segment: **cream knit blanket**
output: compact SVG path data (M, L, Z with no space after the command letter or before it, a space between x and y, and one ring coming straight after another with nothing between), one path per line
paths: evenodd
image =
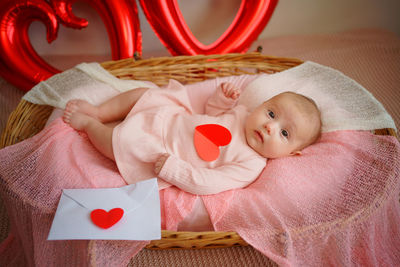
M306 62L298 66L282 72L269 75L262 75L247 86L240 99L240 103L248 106L251 110L266 100L284 91L291 91L302 94L311 98L316 102L320 109L323 123L322 132L328 132L338 130L369 130L385 128L391 128L396 129L394 122L381 103L376 100L374 96L359 84L340 72L331 68L312 62Z
M376 100L374 96L359 84L337 70L311 62L305 63L285 71L271 75L263 74L249 84L244 90L239 103L246 105L251 110L264 101L284 91L293 91L307 96L315 100L321 111L323 124L322 131L327 132L338 130L370 130L384 128L391 128L396 129L394 122L381 103ZM97 63L82 63L69 70L56 75L38 84L22 98L36 104L44 104L63 109L68 100L76 98L83 99L93 104L98 104L111 97L123 91L140 87L157 87L154 83L132 80L120 80L109 73Z
M28 93L23 96L23 99L34 104L49 105L57 108L64 109L66 103L72 99L82 99L94 104L98 104L111 97L119 93L132 89L140 87L158 87L151 82L147 82L132 80L125 80L119 79L109 73L97 63L81 63L75 67L53 76L47 80L41 82L31 89Z

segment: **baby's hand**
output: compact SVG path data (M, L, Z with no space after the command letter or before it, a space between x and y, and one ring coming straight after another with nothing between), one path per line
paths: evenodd
M159 157L155 163L155 166L154 170L157 175L159 174L161 170L169 156L170 155L166 153L164 154L163 154Z
M222 83L221 86L222 92L224 93L225 97L230 98L234 100L238 99L240 95L240 90L231 83Z

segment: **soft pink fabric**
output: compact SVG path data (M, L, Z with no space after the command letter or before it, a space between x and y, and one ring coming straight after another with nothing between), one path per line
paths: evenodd
M113 130L113 144L114 154L119 171L127 183L133 183L156 176L154 172L154 163L164 153L170 154L159 174L159 184L161 189L172 184L189 193L205 195L217 193L246 186L255 180L265 166L266 160L247 145L244 133L245 120L248 114L247 108L224 96L221 87L214 88L215 93L209 99L206 106L206 114L199 114L194 112L190 102L186 88L176 81L171 80L168 86L162 89L150 89L142 96L125 119ZM232 136L231 142L227 145L220 148L220 154L218 158L212 161L204 161L197 154L193 139L196 126L204 124L218 124L228 129Z
M342 131L323 134L321 141L305 150L303 156L271 160L259 179L245 189L228 191L215 195L202 197L216 230L236 231L250 244L281 265L313 266L330 265L382 265L392 266L399 262L400 235L398 226L400 222L399 196L400 174L400 160L399 143L395 138L375 136L366 132ZM45 241L61 192L62 188L90 188L122 186L124 182L116 170L115 164L100 155L91 145L86 136L77 133L58 119L35 137L0 151L0 190L11 219L11 236L0 246L0 265L64 265L84 266L90 264L101 266L124 266L147 242L109 241ZM163 223L163 229L176 230L177 226L192 210L196 197L173 187L160 191Z
M130 258L143 248L149 242L121 241L50 241L46 240L62 189L75 188L88 188L119 187L126 184L118 172L115 163L104 157L93 147L85 134L79 134L60 119L56 119L52 124L37 135L20 143L0 150L0 175L1 179L0 190L3 200L8 212L11 224L11 233L7 240L0 245L0 266L83 266L87 265L104 266L126 266ZM170 188L162 191L160 195L163 213L162 224L164 229L176 230L178 222L189 213L196 198L189 194L184 194L175 188ZM165 191L169 192L164 198Z
M400 261L400 208L399 204L400 182L400 144L394 137L376 136L368 132L346 131L339 131L323 134L319 143L305 149L302 156L270 160L264 171L256 181L245 189L235 191L229 204L220 201L222 196L203 196L204 201L216 230L223 231L235 230L247 242L280 265L288 266L396 266Z
M303 156L278 159L269 161L269 165L258 180L245 189L225 192L218 195L202 196L216 230L237 232L254 247L281 265L314 266L331 265L381 265L392 266L399 261L400 232L398 226L400 222L399 196L400 174L400 149L398 141L392 137L375 136L366 132L343 131L323 134L321 141L305 150ZM91 188L120 186L125 184L113 163L98 153L91 145L86 136L77 133L58 119L35 137L0 151L0 174L2 178L1 192L10 216L12 229L10 237L2 244L0 252L0 266L12 263L23 265L79 265L96 264L100 266L124 266L147 242L109 241L46 241L47 236L62 188ZM178 222L185 218L192 208L196 196L171 187L161 191L163 229L175 230Z
M72 265L125 266L133 256L149 242L109 241L46 241L48 233L61 194L61 190L67 188L87 188L118 187L126 184L117 170L115 163L100 155L90 143L86 135L78 133L58 119L54 119L51 125L35 136L13 146L0 150L0 178L4 182L0 184L0 191L9 215L11 226L10 236L0 245L0 266L33 266ZM183 220L192 211L196 197L180 190L175 187L170 187L160 192L162 219L162 229L177 230L179 222ZM200 113L204 112L204 103L220 83L229 81L242 88L256 77L245 74L244 76L219 78L187 86L189 97L197 101L192 101L193 109Z

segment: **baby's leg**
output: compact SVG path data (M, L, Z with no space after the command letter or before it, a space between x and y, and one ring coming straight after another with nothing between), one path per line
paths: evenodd
M102 123L112 122L124 119L140 97L149 89L147 88L137 88L118 95L112 98L98 106L95 106L83 100L72 100L67 103L63 116L63 120L77 130L83 131L87 133L89 138L92 143L102 154L111 159L114 160L114 156L112 146L112 136L113 128Z
M66 116L71 116L72 113L79 112L85 114L98 120L103 123L112 122L124 119L129 112L138 100L149 88L138 88L119 94L103 103L98 106L95 106L83 100L72 100L67 103L64 113L64 121Z
M105 125L99 121L92 117L83 113L75 112L70 115L64 115L64 120L71 125L74 129L86 132L91 142L98 151L110 159L115 161L112 146L112 138L113 128Z

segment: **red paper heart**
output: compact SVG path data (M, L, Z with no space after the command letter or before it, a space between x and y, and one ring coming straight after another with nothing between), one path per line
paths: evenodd
M212 161L216 160L219 156L220 152L219 147L228 145L231 141L232 137L230 131L224 127L220 125L214 124L203 124L205 125L200 125L195 128L194 135L194 145L197 152L200 158L206 161Z
M90 215L92 222L99 227L105 229L107 229L116 224L123 217L124 211L123 209L119 208L116 208L112 209L108 212L102 209L96 209L91 212Z
M186 55L209 54L240 53L245 52L266 26L274 10L278 0L243 0L236 16L232 23L222 36L212 44L206 46L197 40L192 33L186 23L178 5L177 0L140 0L143 11L156 34L172 55Z

